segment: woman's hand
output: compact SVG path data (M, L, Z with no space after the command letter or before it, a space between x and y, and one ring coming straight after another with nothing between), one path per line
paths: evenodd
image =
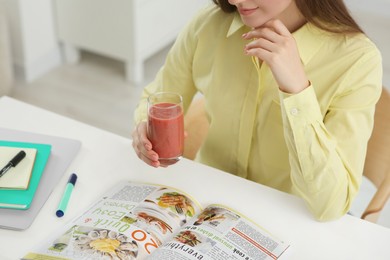
M133 140L132 145L138 157L146 163L154 167L158 167L160 166L160 162L158 160L158 154L154 151L152 149L152 145L150 141L148 140L147 135L147 123L145 122L140 122L136 127L132 133L132 138Z
M243 39L254 39L245 46L245 54L256 57L268 64L279 86L280 90L289 93L298 93L310 85L310 83L304 71L304 67L303 67L295 40L290 32L280 20L271 20L262 26L254 29L243 35Z

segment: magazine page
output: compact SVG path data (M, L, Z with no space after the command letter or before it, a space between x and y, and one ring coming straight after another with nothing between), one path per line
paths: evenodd
M213 259L211 260L241 259L245 260L264 259L279 259L287 249L289 245L278 239L243 216L224 206L218 205L210 205L197 217L194 220L183 227L178 234L174 235L173 239L165 243L148 258L153 260L162 259L177 259L184 260L189 259L200 260Z
M27 254L23 259L100 259L144 259L165 241L172 238L173 234L179 231L180 227L189 223L193 216L198 215L201 211L199 204L188 195L173 188L151 184L145 184L125 182L116 186L82 215L72 221L58 232L56 236L44 243L40 244L37 249Z

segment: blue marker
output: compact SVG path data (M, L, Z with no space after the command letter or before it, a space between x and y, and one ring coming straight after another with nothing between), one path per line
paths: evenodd
M77 175L73 173L70 177L67 184L61 200L57 210L56 212L56 216L58 217L62 217L64 214L66 210L71 194L75 185L77 179Z

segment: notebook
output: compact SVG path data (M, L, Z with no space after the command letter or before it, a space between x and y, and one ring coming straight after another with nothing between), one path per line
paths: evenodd
M10 147L27 148L33 148L37 150L31 176L30 184L28 188L24 190L18 189L0 189L0 208L7 208L20 209L25 210L29 208L39 184L43 172L46 164L50 155L51 149L51 145L49 144L38 143L22 142L8 141L0 140L0 146ZM2 177L6 177L7 174L11 174L11 172L8 172ZM25 160L23 160L19 163L21 163Z
M23 230L30 227L40 210L47 200L54 188L60 180L67 169L77 155L81 147L81 142L78 140L56 136L42 134L25 131L3 128L0 127L0 135L2 140L17 140L21 142L25 142L46 143L52 146L50 155L37 190L29 209L25 210L11 209L0 208L0 228L16 230Z
M0 167L3 167L8 164L11 159L15 157L15 155L22 151L25 153L25 157L14 167L9 168L9 169L4 175L0 177L0 189L21 189L26 190L28 187L30 182L30 178L32 174L32 170L34 165L37 149L33 148L20 148L14 147L0 146Z

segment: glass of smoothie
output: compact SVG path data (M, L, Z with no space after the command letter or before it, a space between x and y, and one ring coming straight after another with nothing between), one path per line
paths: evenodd
M164 92L159 92L149 95L147 104L148 118L147 131L148 137L152 144L153 148L152 148L159 156L159 160L161 165L165 166L173 164L180 160L183 154L184 144L184 129L183 106L182 98L178 93Z

